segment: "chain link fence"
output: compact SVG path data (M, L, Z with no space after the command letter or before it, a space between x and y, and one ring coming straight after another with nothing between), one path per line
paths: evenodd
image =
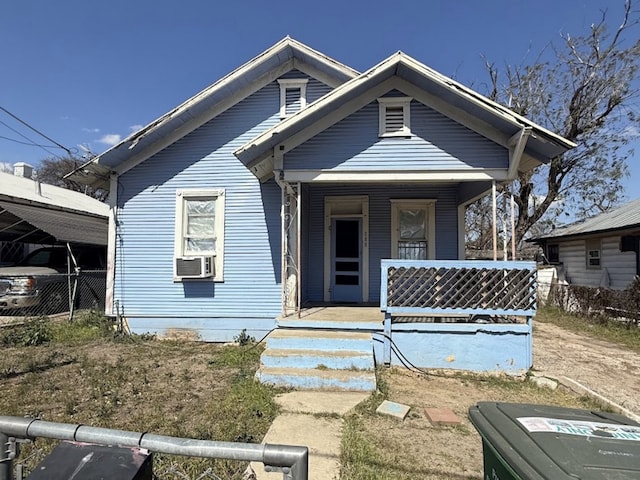
M106 290L106 270L89 270L66 274L55 274L20 276L0 276L0 315L6 324L29 317L35 317L67 314L71 319L76 311L90 309L98 311L104 311Z

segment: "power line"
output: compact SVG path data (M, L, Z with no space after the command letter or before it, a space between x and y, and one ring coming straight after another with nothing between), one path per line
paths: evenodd
M9 140L14 141L18 143L23 143L27 145L36 146L41 148L48 153L53 156L57 158L62 158L57 155L46 148L45 146L38 144L30 138L20 132L4 122L0 120L0 124L4 125L7 128L20 136L28 141L29 143L24 142L20 142L6 137L1 137Z
M41 136L54 144L58 147L66 151L69 156L73 156L71 150L62 145L46 135L17 116L6 109L0 105L0 110L1 110L25 126Z
M48 147L51 148L54 146L48 145L37 144L31 141L30 142L26 142L0 135L0 139L11 141L15 143L21 144L23 145L39 147L45 149Z

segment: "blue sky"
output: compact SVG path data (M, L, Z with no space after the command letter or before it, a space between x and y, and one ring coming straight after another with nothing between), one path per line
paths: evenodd
M82 144L95 153L102 153L109 145L159 116L288 35L362 72L399 49L446 75L482 91L487 81L482 55L501 65L530 60L551 41L558 42L562 33L582 34L607 8L613 26L621 19L623 0L413 0L380 1L323 0L315 3L295 1L115 0L95 2L84 0L9 0L0 5L0 106L15 114L75 153ZM0 111L0 163L27 162L34 165L52 154L38 147L22 145L18 141L51 144ZM626 199L640 198L640 164L632 158L628 160L632 177L625 182ZM636 140L636 158L640 158L640 138ZM65 154L58 148L46 148L54 154Z

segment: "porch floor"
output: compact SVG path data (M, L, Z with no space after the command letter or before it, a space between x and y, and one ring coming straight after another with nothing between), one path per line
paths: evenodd
M316 306L303 307L300 311L282 315L277 318L278 323L285 323L291 321L295 321L316 322L320 324L324 322L367 323L374 323L381 326L384 320L384 315L379 306L362 305L351 305L347 306L337 305L320 305Z

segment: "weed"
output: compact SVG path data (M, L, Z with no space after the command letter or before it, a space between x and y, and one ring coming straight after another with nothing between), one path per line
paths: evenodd
M225 345L214 358L209 360L208 364L211 366L222 367L230 367L243 369L250 368L254 368L258 365L262 348L250 347L245 347L234 345Z
M45 344L51 341L53 336L50 322L48 318L44 316L26 319L23 325L16 326L3 335L1 342L4 346L13 346L17 347L36 346Z
M52 323L52 338L55 342L69 344L86 342L99 339L112 339L116 334L113 321L108 317L98 312L89 310L87 311L81 311L74 315L73 321Z
M341 473L340 478L352 479L381 478L376 475L381 474L378 451L370 440L362 421L357 415L350 415L345 420L342 431L340 464L341 462Z
M342 417L339 413L333 412L318 412L311 415L315 418L328 419L341 419Z
M255 343L256 341L255 337L248 335L245 328L238 335L233 338L236 343L240 346L245 346L250 345Z

